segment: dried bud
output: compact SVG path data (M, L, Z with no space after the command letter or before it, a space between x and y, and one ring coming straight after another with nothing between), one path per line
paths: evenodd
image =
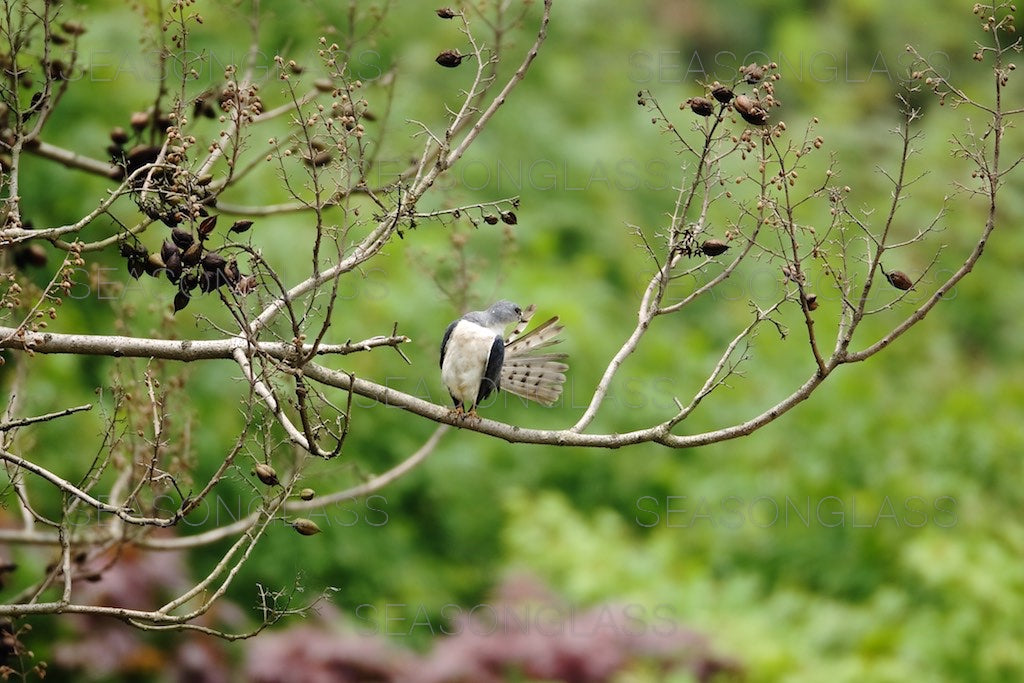
M275 486L279 484L279 481L276 472L273 467L265 463L259 463L254 466L253 472L260 480L260 481L268 486Z
M461 54L456 50L445 50L438 55L435 60L437 64L447 68L451 68L458 67L466 56Z
M813 311L817 309L819 305L816 294L808 293L804 298L804 305L807 311Z
M728 244L718 239L707 239L701 246L701 251L707 256L712 257L717 256L722 254L730 248Z
M913 281L906 274L901 271L891 271L885 274L885 275L890 284L897 289L905 291L913 288Z
M492 225L497 224L498 220L498 217L492 214L488 214L483 217L483 219L487 224Z
M187 249L194 243L194 238L191 232L185 229L176 227L171 230L171 240L179 249Z
M436 10L437 16L443 19L450 19L455 18L456 14L451 8L445 7Z
M304 518L296 518L291 524L294 529L300 534L307 536L315 535L321 532L321 530L317 524L311 520Z
M711 100L704 97L695 97L687 100L685 104L696 114L707 117L714 112L714 106Z
M728 103L733 99L734 95L732 90L716 81L712 86L711 93L714 99L722 103Z
M509 225L516 225L518 221L515 213L511 211L501 212L500 217L503 222Z
M307 501L313 499L315 495L315 491L311 488L304 488L300 491L299 496L302 500Z
M247 231L251 228L253 224L253 220L239 220L235 221L229 229L230 232L237 233L243 233Z

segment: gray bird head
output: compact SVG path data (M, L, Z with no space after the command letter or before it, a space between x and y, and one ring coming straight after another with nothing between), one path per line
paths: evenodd
M507 300L502 300L495 303L485 311L476 311L468 313L463 318L493 330L497 334L501 334L509 324L522 322L522 309L516 304Z

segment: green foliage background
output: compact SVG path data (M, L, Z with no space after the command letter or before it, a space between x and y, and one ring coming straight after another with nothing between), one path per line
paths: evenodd
M977 269L930 317L878 358L837 372L809 401L750 437L687 452L646 445L612 452L516 446L464 432L450 432L425 464L375 498L314 515L326 533L302 538L283 526L266 537L229 597L246 608L255 601L255 585L337 586L336 604L353 618L359 606L396 610L409 620L367 625L403 645L428 647L446 604L478 605L509 572L532 572L578 605L625 600L672 616L709 634L717 651L739 657L751 681L1012 681L1024 678L1024 531L1021 482L1024 330L1019 319L1022 195L1012 179L997 231ZM985 67L969 60L978 31L967 2L699 2L556 1L549 40L526 80L447 182L449 205L521 196L513 257L500 262L501 226L473 230L468 248L482 269L469 301L482 306L500 295L564 318L572 367L564 404L549 410L500 400L484 413L515 424L553 428L575 422L606 363L631 329L647 265L627 223L651 233L666 221L679 180L677 151L635 102L637 89L648 87L685 130L690 121L676 104L700 92L697 78L731 78L736 67L753 59L780 63L780 117L797 132L814 116L855 202L882 212L890 190L877 170L898 160L896 91L906 71L908 41L949 68L973 94L984 92ZM330 341L387 333L395 320L411 338L411 367L384 351L351 360L357 374L443 403L435 351L442 328L458 312L429 279L449 251L451 227L423 222L352 283L334 317ZM775 274L750 270L729 291L680 317L658 320L641 352L626 365L593 429L620 432L672 414L672 396L689 397L748 314L747 299L772 290ZM88 24L82 54L92 73L72 89L50 140L101 157L109 128L152 101L152 75L138 65L140 17L113 1L64 10ZM433 55L462 41L422 3L398 2L376 41L359 55L372 108L381 74L394 67L398 80L389 152L396 161L415 148L407 118L439 126L470 72L436 68ZM137 334L160 328L184 338L214 334L197 313L224 320L211 297L166 322L165 283L130 281L115 254L99 258L109 281L130 284L125 296L68 301L51 330L108 333L128 310ZM811 370L799 332L784 340L762 332L744 375L713 396L682 428L690 432L723 426L761 411L801 383ZM387 469L417 448L433 426L391 408L369 407L356 413L344 458L307 469L308 484L323 490ZM235 400L242 390L230 367L184 367L188 399L177 411L197 413L191 439L200 473L212 471L244 419ZM948 111L922 96L925 136L912 166L931 175L912 189L897 230L908 238L967 174L948 154L947 140L970 112ZM345 28L345 12L315 3L266 2L262 34L268 70L277 51L309 65L325 26ZM56 225L79 216L106 185L37 159L25 175L27 212L37 225ZM114 364L104 359L35 358L32 406L76 405L110 382ZM89 465L100 423L81 415L34 429L34 453L69 476ZM210 51L209 83L245 52L242 9L202 1L193 47ZM310 227L301 216L258 220L256 241L273 262L285 264ZM947 265L967 249L983 214L958 196L940 237ZM282 200L280 184L270 169L229 197L242 204ZM250 501L242 482L195 526L224 522ZM901 253L898 268L920 271L933 253ZM213 546L191 558L197 576L225 548ZM269 77L262 91L272 101L281 87ZM823 290L823 318L838 309ZM1012 80L1007 95L1020 103L1020 82ZM514 40L521 50L530 38L525 28Z

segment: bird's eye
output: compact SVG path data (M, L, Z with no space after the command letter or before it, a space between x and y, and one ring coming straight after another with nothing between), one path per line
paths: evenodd
M520 307L516 306L514 310L517 315L521 315L522 313L522 311Z

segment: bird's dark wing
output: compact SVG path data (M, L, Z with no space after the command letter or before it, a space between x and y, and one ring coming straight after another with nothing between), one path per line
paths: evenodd
M493 392L499 390L501 372L504 360L505 350L503 338L500 336L496 336L493 342L478 394L477 401L478 405Z
M449 324L449 325L446 329L443 336L440 347L440 354L439 367L443 367L443 364L446 353L446 349L449 339L454 328L459 321L460 320L456 320Z

